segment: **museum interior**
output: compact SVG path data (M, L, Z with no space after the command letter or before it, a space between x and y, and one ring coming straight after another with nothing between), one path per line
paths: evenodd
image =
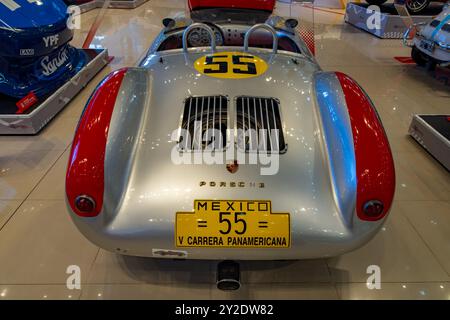
M207 299L328 299L427 299L450 300L450 4L443 1L313 0L306 1L284 0L112 0L0 1L0 81L0 300Z

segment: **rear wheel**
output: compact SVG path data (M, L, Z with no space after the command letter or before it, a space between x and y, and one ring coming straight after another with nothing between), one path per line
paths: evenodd
M412 59L414 60L416 64L420 66L424 66L426 65L428 61L423 55L421 51L415 46L412 48L411 55Z
M407 8L410 13L419 13L426 9L428 6L430 2L430 0L406 0L406 4L405 2Z
M386 0L366 0L367 3L371 5L380 5L388 1Z

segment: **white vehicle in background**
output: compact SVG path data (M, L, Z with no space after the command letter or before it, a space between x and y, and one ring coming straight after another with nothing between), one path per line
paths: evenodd
M405 45L412 47L411 58L420 66L425 66L429 69L433 69L436 65L447 66L450 64L450 5L446 4L444 7L442 12L430 22L425 24L419 24L410 26L403 36L403 41ZM411 43L407 43L407 42L413 29L416 29L416 33Z

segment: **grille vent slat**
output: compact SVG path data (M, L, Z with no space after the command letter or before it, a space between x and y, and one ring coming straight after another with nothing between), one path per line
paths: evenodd
M238 143L238 148L248 151L283 152L286 148L285 140L283 135L279 101L273 98L249 97L238 97L236 101L236 113L238 135L243 135L237 139Z
M226 96L204 96L202 97L190 97L186 99L184 109L181 126L182 131L180 138L180 144L182 151L201 151L207 149L213 149L217 151L222 151L226 145L226 131L228 126L227 119L227 108L228 102Z

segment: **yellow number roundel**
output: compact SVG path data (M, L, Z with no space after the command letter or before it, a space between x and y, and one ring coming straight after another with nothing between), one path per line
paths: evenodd
M231 79L244 79L259 76L265 73L268 69L268 65L264 60L259 57L249 53L239 52L218 52L213 54L209 54L200 58L195 61L194 66L197 71L205 75L218 78Z

